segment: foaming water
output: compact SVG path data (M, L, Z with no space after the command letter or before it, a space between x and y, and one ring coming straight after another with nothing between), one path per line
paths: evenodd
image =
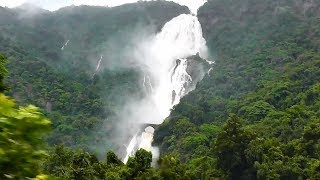
M129 144L126 148L126 154L127 152L126 156L123 161L126 162L128 161L129 156L133 156L135 154L133 154L135 151L135 147L137 143L137 135L138 134L134 135L132 139L130 140Z
M180 98L193 89L188 88L192 81L192 77L187 72L188 62L186 58L199 53L202 58L207 59L207 51L206 42L202 35L202 29L197 17L190 14L182 14L165 24L161 32L155 36L155 37L152 41L145 44L142 43L142 50L136 55L138 60L140 56L146 57L142 61L146 68L148 73L147 77L149 77L148 81L149 87L152 87L152 93L148 94L147 100L154 109L152 114L144 116L140 121L140 123L154 124L161 124L165 118L169 116L171 108L180 102ZM149 82L151 78L153 82ZM150 92L150 88L146 90ZM144 54L140 55L142 51Z

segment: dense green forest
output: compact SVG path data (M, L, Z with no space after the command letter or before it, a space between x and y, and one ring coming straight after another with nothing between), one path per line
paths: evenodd
M285 1L263 0L212 0L200 8L198 16L203 27L205 38L216 63L209 76L199 83L196 89L184 98L174 109L167 121L163 123L156 133L156 144L160 145L163 153L176 155L199 177L205 178L220 177L231 179L320 179L320 110L320 16L319 11L320 5L318 1L307 1L291 0Z
M185 167L174 156L165 156L158 160L157 170L151 167L152 159L152 153L142 149L137 151L134 157L130 157L126 165L111 151L107 151L103 160L99 160L95 155L83 150L73 150L62 145L58 145L53 147L48 147L43 138L50 132L52 125L51 121L44 116L37 107L32 105L24 106L19 106L11 99L3 94L7 87L3 80L8 73L4 65L8 62L6 56L0 55L0 87L2 87L0 94L0 176L1 179L28 179L33 178L37 180L53 179L108 179L112 180L117 179L191 179L196 177L187 172Z
M138 25L125 22L128 17L141 19L138 23L150 27L147 31L155 31L171 18L186 11L186 9L169 3L153 2L108 9L83 7L69 12L72 7L64 8L50 15L46 11L36 17L40 20L23 19L24 23L16 16L17 12L4 8L0 9L0 52L8 57L0 56L0 92L16 98L16 104L10 97L0 94L0 179L7 178L21 179L27 177L37 177L36 179L214 179L320 179L320 1L290 0L211 0L199 9L198 15L210 53L215 62L213 69L198 85L196 89L183 98L163 124L156 129L155 144L159 146L162 154L156 165L151 168L151 153L141 149L124 165L113 152L98 152L85 146L90 142L102 143L100 137L104 137L113 127L106 127L107 131L97 131L96 127L107 126L102 120L112 116L123 103L114 96L134 95L138 98L143 96L135 83L139 78L139 73L134 70L124 70L116 66L112 70L107 68L97 76L92 76L94 67L88 69L89 64L80 59L87 59L84 54L91 54L98 60L100 55L93 55L100 48L115 40L100 42L102 36L122 37L126 34L124 24L128 25L127 30ZM97 32L99 36L90 38L85 35L89 30L84 27L103 26L103 21L112 21L103 18L112 14L123 17L123 23L116 21L109 31ZM67 39L71 42L81 39L70 51L61 51L61 46ZM65 31L71 28L82 29L80 34ZM44 37L53 39L34 43L35 38L43 41ZM116 62L123 57L110 57ZM119 39L119 47L125 42L125 35L123 41ZM41 109L28 105L29 103L38 105ZM164 6L168 13L161 10L160 6ZM93 23L89 24L76 23L82 21ZM91 135L94 130L96 135L93 140ZM22 27L27 31L18 31ZM81 53L86 49L90 53ZM9 76L3 81L5 74Z
M103 157L104 149L112 149L117 150L119 144L110 138L116 129L113 122L119 120L114 116L121 109L128 98L141 98L145 92L141 92L139 70L126 67L122 64L130 64L130 59L124 52L133 45L126 41L137 31L148 33L154 33L168 21L179 14L188 12L187 8L170 2L142 2L137 4L130 4L112 8L83 6L79 7L66 7L54 12L40 11L35 15L25 15L20 8L14 9L0 8L0 52L8 57L7 67L9 71L7 83L10 88L7 94L15 98L20 105L33 104L41 108L41 110L48 118L52 120L53 130L46 140L50 145L63 144L69 147L82 148L98 153ZM101 54L103 58L99 72L94 72ZM60 48L69 40L68 46L63 49ZM115 51L119 53L109 53Z

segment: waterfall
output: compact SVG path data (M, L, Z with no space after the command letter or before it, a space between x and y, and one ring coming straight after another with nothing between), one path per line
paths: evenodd
M210 72L214 69L211 67L207 72L208 75L210 75Z
M93 78L99 70L100 68L101 63L103 56L101 55L95 70L92 76Z
M69 41L68 39L65 43L64 45L63 43L63 47L62 45L61 49L63 52L64 48L68 45Z
M139 57L143 57L148 60L141 60L147 72L144 77L142 85L146 92L146 98L137 106L135 106L133 112L130 116L135 123L146 124L161 124L165 118L169 116L172 108L179 103L181 98L189 92L193 90L191 84L193 83L193 79L187 71L188 65L188 57L198 54L201 58L206 60L210 65L212 62L207 60L207 51L206 42L203 37L200 23L195 15L197 13L193 5L190 9L192 14L181 14L165 24L161 31L151 40L145 43L141 43L143 47L138 52L136 55L139 62ZM124 160L125 164L130 156L134 155L136 150L142 148L149 151L153 151L155 148L151 146L153 140L154 128L148 125L141 134L141 130L134 135L130 141ZM201 1L201 3L197 3L196 9L203 5L205 1Z
M153 92L153 88L151 80L149 76L147 74L145 77L144 75L143 82L143 87L144 89L147 94L151 94Z
M137 135L138 134L134 135L129 144L126 148L126 152L127 154L123 161L126 162L128 161L129 156L133 156L135 154L133 154L135 150L135 147L137 143Z
M171 104L173 105L178 104L181 98L181 97L185 95L187 91L186 87L192 82L192 78L187 72L187 59L178 59L176 62L176 66L174 67L170 73L171 75L171 88L169 89L172 89L172 100Z

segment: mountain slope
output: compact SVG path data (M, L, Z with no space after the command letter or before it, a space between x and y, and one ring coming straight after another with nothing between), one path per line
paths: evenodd
M115 113L120 109L128 98L138 98L142 96L139 70L122 65L130 62L125 52L132 45L130 39L138 34L145 35L154 33L172 18L184 12L188 12L187 8L168 2L144 2L146 3L130 4L113 8L84 6L78 7L67 7L54 12L45 11L37 14L26 15L24 9L19 8L15 9L1 8L0 27L0 52L7 55L9 60L8 67L10 74L6 80L11 89L8 94L13 96L21 104L32 103L42 108L53 122L54 133L46 140L51 144L64 144L68 146L85 148L102 154L107 149L117 149L118 142L112 142L112 136L114 125L113 121L118 121L114 117ZM100 56L104 56L100 68L96 70Z
M255 177L270 178L316 177L319 175L314 171L319 158L319 144L317 127L320 123L319 114L319 61L320 41L319 3L315 1L257 1L250 0L232 1L212 0L207 3L199 10L198 14L210 52L216 63L209 75L200 82L195 90L182 99L181 103L175 107L167 121L160 126L156 132L155 142L161 147L163 154L169 153L177 155L193 169L200 177L217 177L226 176L233 179L240 177L246 179ZM227 133L232 127L241 129L238 137L236 131L230 134ZM276 150L281 154L281 158L277 159L271 153ZM233 115L229 118L230 114L235 114L242 119L242 126ZM311 139L305 138L311 131L315 134ZM203 172L203 167L216 167ZM288 168L281 169L282 165Z

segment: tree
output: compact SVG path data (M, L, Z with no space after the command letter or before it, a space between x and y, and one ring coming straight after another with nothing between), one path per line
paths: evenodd
M51 122L43 116L35 106L30 105L26 107L16 107L14 101L2 94L0 94L0 178L9 177L19 179L23 179L27 177L34 177L40 173L40 163L47 155L44 142L42 138L50 129Z
M183 180L194 179L189 173L188 175L186 169L185 165L181 164L179 160L177 158L170 156L165 156L161 158L160 158L158 162L159 166L159 173L162 178L168 180Z
M130 157L127 163L127 167L129 167L131 172L131 178L137 177L140 174L146 171L151 168L152 157L152 153L147 151L143 149L140 149L136 152L135 157Z
M53 175L57 177L69 177L70 171L70 165L72 161L73 153L73 152L71 149L67 148L62 145L57 145L59 146L55 146L49 153L50 156L48 157L44 163L44 170L49 174Z
M104 173L103 174L99 176L99 172L103 172L99 170L97 173L95 170L95 164L99 164L99 162L97 158L93 155L89 154L89 153L82 150L75 152L72 159L71 169L72 169L71 179L83 180L90 179L98 179L97 176L102 177L100 176L104 177Z
M320 119L316 119L317 122L311 122L306 126L305 127L302 137L302 139L304 154L307 154L309 157L320 158L320 146L319 148L320 140Z
M97 157L85 151L81 150L73 151L73 150L62 145L58 145L51 151L49 157L44 164L44 168L48 174L64 179L104 179L107 171L107 167L104 162L100 162Z
M195 176L201 179L226 179L228 178L224 177L224 173L219 170L216 168L217 164L216 159L212 158L208 156L202 156L204 157L196 158L192 159L188 166L190 166L187 168L191 170Z
M108 151L106 155L106 163L109 165L123 165L123 162L118 158L114 152L110 151Z
M249 164L246 158L245 151L247 148L250 141L254 139L253 134L243 129L240 119L234 114L232 114L227 121L223 128L223 130L218 136L216 141L214 145L214 151L217 158L217 164L218 168L222 169L226 174L228 174L231 179L237 179L243 175L245 171L249 168Z
M4 81L4 78L7 74L8 73L5 67L5 65L7 61L7 60L6 56L0 54L0 93L4 92L7 88L4 84L3 79Z

